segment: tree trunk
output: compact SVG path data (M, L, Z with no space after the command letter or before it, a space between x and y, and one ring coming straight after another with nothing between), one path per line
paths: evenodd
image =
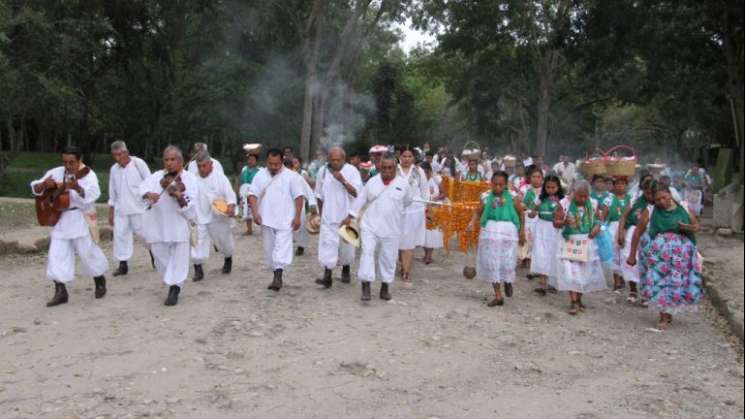
M320 54L321 32L324 2L323 0L314 0L313 6L304 31L302 36L305 65L306 67L305 94L303 112L303 120L301 132L300 147L300 152L299 156L306 161L310 161L311 155L312 139L313 133L314 115L316 111L317 99L320 92L318 73L318 66Z

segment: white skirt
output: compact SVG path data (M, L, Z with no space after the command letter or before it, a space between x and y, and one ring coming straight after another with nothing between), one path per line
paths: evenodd
M619 250L620 258L621 274L624 280L639 284L640 280L640 276L639 263L641 263L637 253L637 263L635 266L631 266L626 263L631 251L631 244L636 227L637 226L632 226L626 230L625 246Z
M407 210L404 212L402 226L403 231L399 241L399 250L412 250L418 247L424 246L425 242L426 223L425 212L425 208L416 208Z
M491 283L514 283L516 276L518 241L518 230L513 222L503 222L489 221L485 227L481 229L479 239L477 257L477 279Z
M561 237L560 230L553 226L553 222L544 220L539 220L535 227L533 246L532 252L533 256L531 260L530 273L538 275L551 276L556 270L558 245L563 238Z
M523 246L519 247L518 256L519 260L531 259L536 227L539 219L538 216L532 218L525 216L525 230L526 240Z
M439 229L435 229L431 230L427 229L425 233L425 242L424 247L428 249L439 249L443 247L443 233Z
M557 267L555 277L550 279L555 283L555 287L560 291L567 291L583 293L606 290L607 286L602 263L600 259L596 243L592 240L589 246L589 262L577 262L559 258L561 257L562 245L557 246ZM578 240L586 239L589 235L572 235L571 237Z

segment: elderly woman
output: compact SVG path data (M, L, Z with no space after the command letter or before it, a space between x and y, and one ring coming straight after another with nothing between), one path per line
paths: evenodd
M674 314L681 312L695 310L702 295L702 268L701 259L697 250L695 234L699 229L699 222L692 212L674 200L668 187L658 185L654 194L655 206L651 209L644 210L632 240L631 251L627 261L628 265L634 266L638 263L637 254L642 235L647 232L649 236L649 242L642 251L643 263L640 264L640 282L643 298L648 301L649 308L659 312L658 328L664 330L672 324Z
M606 290L606 281L595 238L600 233L601 225L596 215L597 209L597 203L590 196L590 185L585 181L580 181L575 184L574 192L566 212L560 207L556 210L564 213L557 216L555 223L556 228L563 228L562 235L567 242L584 242L586 247L587 261L574 260L565 255L564 246L559 246L558 261L556 265L556 275L550 279L556 282L556 288L560 291L568 291L570 296L570 315L575 315L587 309L581 300L584 293Z

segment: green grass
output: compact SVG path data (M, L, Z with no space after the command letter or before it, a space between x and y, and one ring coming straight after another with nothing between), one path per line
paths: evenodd
M0 181L0 196L11 197L29 198L33 197L30 187L31 182L42 177L47 169L40 169L35 171L27 168L19 169L8 168ZM105 203L108 199L108 172L102 173L97 171L96 174L98 178L102 196L98 199L97 203ZM49 168L55 167L51 165Z

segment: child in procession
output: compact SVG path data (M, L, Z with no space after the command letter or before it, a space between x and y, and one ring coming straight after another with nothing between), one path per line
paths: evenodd
M540 280L535 292L540 296L545 296L551 289L548 283L549 278L556 270L558 245L561 239L561 230L554 225L558 215L562 214L568 205L560 179L554 175L548 175L545 179L536 210L537 219L534 229L532 255L530 270L530 274Z
M423 162L420 167L424 170L427 180L430 193L430 201L440 202L445 200L445 195L441 190L441 185L442 179L440 176L433 174L433 169L431 164L427 162ZM424 248L425 254L424 259L424 263L428 265L433 262L433 255L434 249L439 249L443 247L443 234L438 228L430 229L428 228L425 233L425 243ZM427 221L429 224L430 215L430 211L427 211Z
M499 171L491 178L491 191L482 196L481 205L474 214L468 228L471 232L479 223L481 227L479 238L477 257L477 275L478 279L492 284L495 294L494 299L488 303L488 307L503 306L504 300L500 284L504 284L504 294L508 297L513 296L513 286L516 276L516 259L519 246L525 243L525 227L523 207L519 200L514 200L508 188L508 176L505 172Z
M534 165L528 167L526 171L527 184L520 190L523 206L528 215L525 228L526 232L526 240L525 244L521 246L519 253L519 259L523 267L529 267L531 262L531 253L533 242L534 231L537 220L537 205L539 204L543 183L543 172L540 167ZM532 275L528 275L528 279L533 279Z
M619 222L616 242L620 249L620 262L623 279L629 283L629 295L626 300L633 305L640 301L639 297L638 286L640 279L640 273L639 264L644 263L645 259L641 256L641 252L649 240L648 235L644 235L640 240L642 244L639 247L637 254L638 265L632 266L628 265L627 261L631 253L631 245L634 234L642 215L645 210L651 211L654 204L654 187L655 183L651 177L645 180L638 188L643 194L637 198L632 205L628 207L622 216Z

